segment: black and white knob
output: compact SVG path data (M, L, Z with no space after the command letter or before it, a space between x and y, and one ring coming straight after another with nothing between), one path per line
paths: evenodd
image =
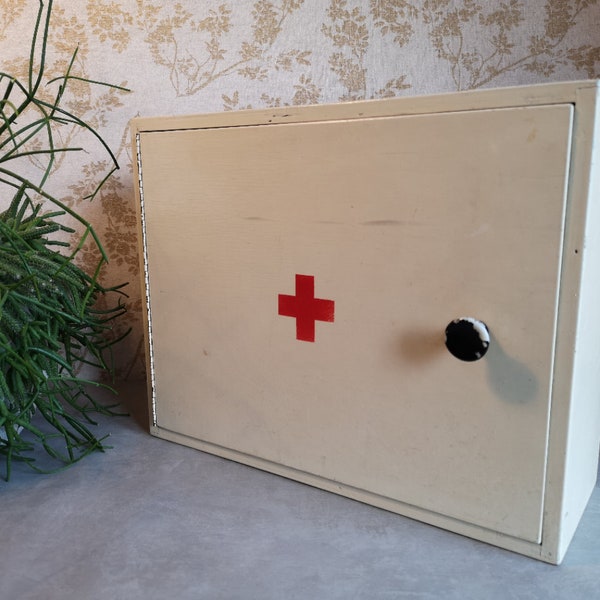
M462 317L451 321L446 328L445 333L446 338L445 342L447 348L452 355L463 361L472 362L481 359L486 353L489 347L490 341L490 336L489 331L485 323L479 320L468 317Z

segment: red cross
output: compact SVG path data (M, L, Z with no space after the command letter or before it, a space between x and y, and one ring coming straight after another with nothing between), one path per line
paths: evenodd
M296 296L279 294L278 315L296 318L296 340L315 342L315 320L330 322L334 322L334 301L315 298L314 293L314 276L295 274Z

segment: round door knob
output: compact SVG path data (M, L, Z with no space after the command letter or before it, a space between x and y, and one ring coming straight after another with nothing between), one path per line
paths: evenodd
M456 319L449 323L445 330L446 340L445 339L446 346L452 355L461 360L471 362L481 359L487 352L490 342L490 336L489 331L485 323L477 319L466 317Z

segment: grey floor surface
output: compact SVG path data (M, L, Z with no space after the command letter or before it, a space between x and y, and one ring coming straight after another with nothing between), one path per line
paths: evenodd
M596 489L562 566L552 566L407 519L366 505L149 436L140 407L141 387L129 386L122 391L123 399L132 401L132 416L102 420L97 431L111 432L112 450L91 456L69 470L46 477L19 466L8 484L0 481L0 600L27 600L286 599L432 599L463 600L556 599L600 599L600 487Z

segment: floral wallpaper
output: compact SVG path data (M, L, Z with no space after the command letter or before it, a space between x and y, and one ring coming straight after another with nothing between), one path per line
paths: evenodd
M137 237L128 124L131 117L210 112L424 94L562 80L600 77L600 0L259 0L55 0L52 15L47 79L64 74L75 47L79 47L72 73L81 77L104 81L130 88L129 92L71 80L66 94L66 106L101 132L122 166L91 203L83 199L110 170L108 158L100 147L85 145L81 132L62 127L56 132L63 145L82 145L87 149L74 160L65 155L55 162L52 180L53 192L94 223L111 261L103 275L106 284L129 281L129 313L119 328L133 327L133 333L121 344L117 358L121 378L138 378L144 375L143 339ZM26 74L29 44L40 0L0 0L0 71ZM39 167L33 157L28 167L33 177ZM80 258L91 263L91 250Z

